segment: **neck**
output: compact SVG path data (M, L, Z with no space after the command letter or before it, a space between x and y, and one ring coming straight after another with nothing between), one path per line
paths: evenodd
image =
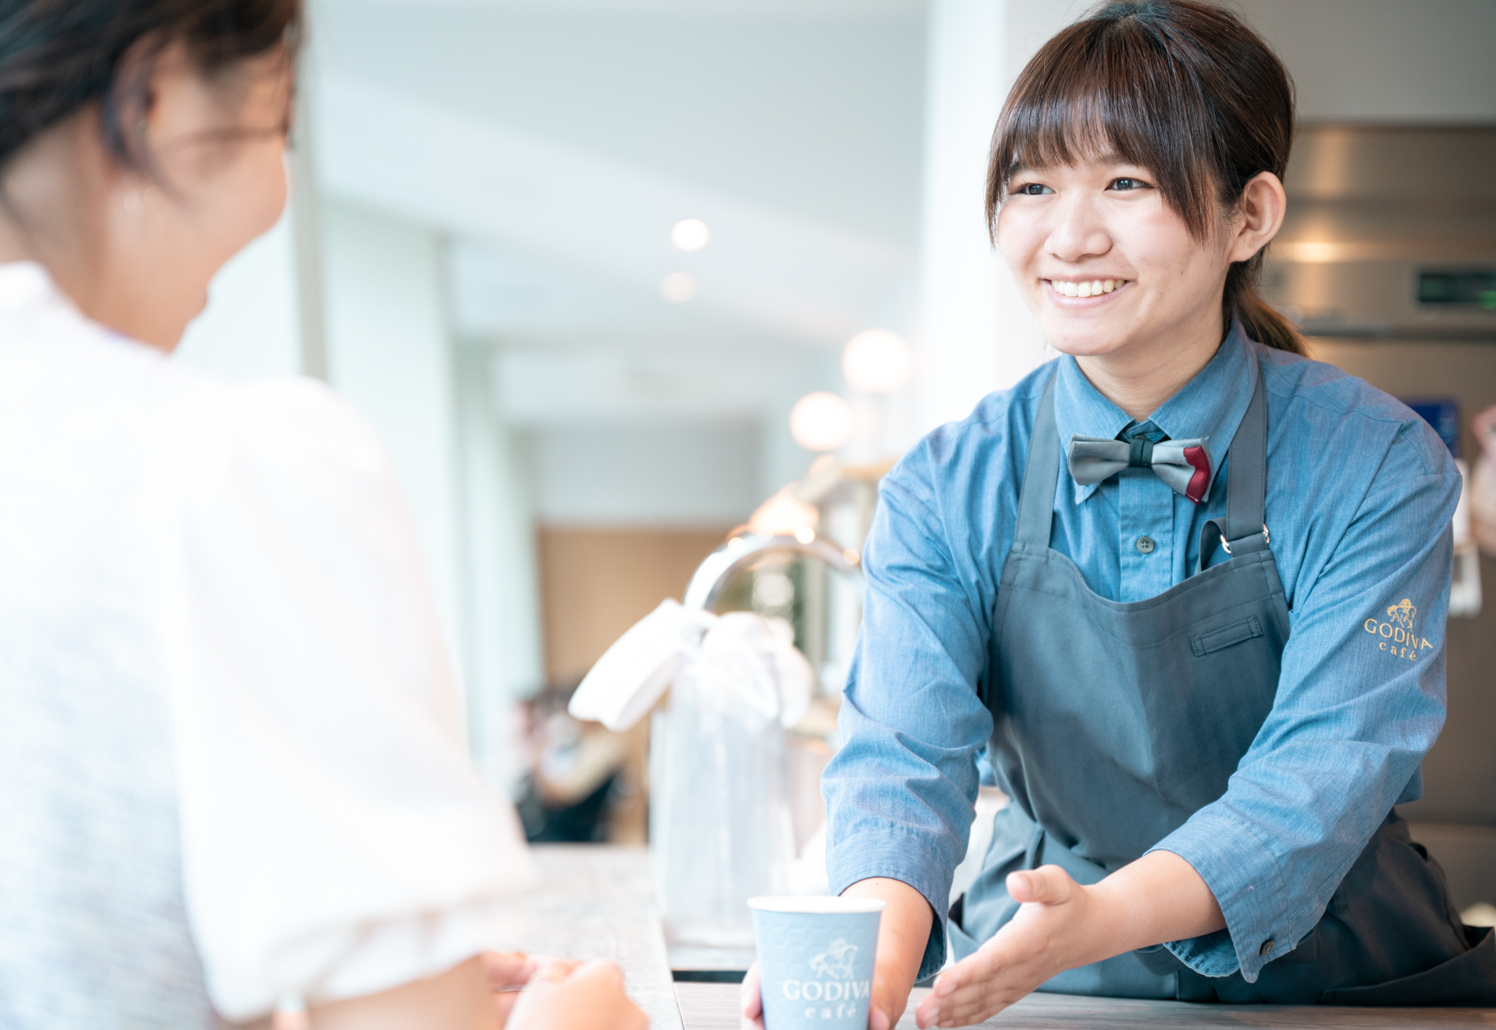
M1096 389L1136 421L1146 421L1153 412L1194 378L1215 355L1224 337L1219 303L1183 330L1161 335L1144 343L1122 348L1115 353L1076 357L1077 365Z
M54 284L85 316L140 341L171 351L181 327L157 326L144 282L132 269L151 262L120 260L130 249L119 244L116 192L121 175L102 143L97 110L87 109L42 133L13 156L0 175L0 261L35 261L46 269Z
M82 308L89 308L100 287L99 251L104 221L97 162L89 161L88 144L97 127L81 114L45 131L13 157L0 180L0 261L31 260L44 265L57 285Z

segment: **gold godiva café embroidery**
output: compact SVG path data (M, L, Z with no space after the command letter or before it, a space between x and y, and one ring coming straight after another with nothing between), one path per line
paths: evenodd
M1364 628L1367 632L1379 638L1378 648L1393 657L1416 661L1420 653L1434 646L1414 631L1414 624L1418 609L1408 598L1404 598L1400 603L1387 607L1385 619L1370 618L1365 621Z

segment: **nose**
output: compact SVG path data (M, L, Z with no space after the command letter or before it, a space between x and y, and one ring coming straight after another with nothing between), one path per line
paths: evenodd
M1055 207L1055 219L1046 243L1052 257L1067 263L1078 263L1086 259L1106 254L1111 246L1110 236L1091 198L1077 192L1063 197Z

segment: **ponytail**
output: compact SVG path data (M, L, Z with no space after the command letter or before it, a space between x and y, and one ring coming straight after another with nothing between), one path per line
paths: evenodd
M1301 334L1277 311L1260 297L1256 289L1262 266L1264 252L1260 251L1250 259L1231 265L1226 278L1223 300L1223 314L1228 328L1233 317L1240 320L1245 334L1250 338L1268 347L1307 357L1308 348Z

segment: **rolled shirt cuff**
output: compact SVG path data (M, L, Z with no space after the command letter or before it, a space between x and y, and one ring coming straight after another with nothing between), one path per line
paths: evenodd
M895 879L915 888L930 905L935 915L917 978L920 982L938 973L946 961L946 926L953 873L935 843L898 826L863 830L830 843L827 853L827 875L831 894L839 895L856 882L875 877Z
M1310 904L1284 904L1284 898L1292 895L1277 857L1256 835L1251 826L1227 812L1201 811L1149 851L1169 851L1188 861L1209 887L1221 908L1227 928L1195 938L1164 943L1166 948L1190 969L1209 977L1225 977L1239 970L1247 983L1254 983L1264 965L1288 953L1314 928L1325 906L1316 899Z

